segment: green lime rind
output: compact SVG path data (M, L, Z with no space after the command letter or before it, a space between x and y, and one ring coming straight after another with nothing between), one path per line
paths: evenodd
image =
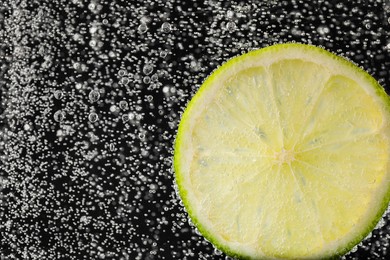
M375 93L383 102L383 106L388 113L390 119L390 99L385 90L374 78L361 68L345 58L338 56L324 49L311 45L296 43L282 43L251 51L242 55L234 57L229 60L216 69L210 74L190 101L182 116L178 129L174 147L173 165L175 177L178 188L179 194L183 202L185 208L192 221L201 234L217 248L229 256L244 260L254 259L253 257L233 250L222 243L201 224L191 206L187 197L187 192L183 185L184 180L180 170L181 146L183 134L187 132L187 122L191 117L194 104L201 98L204 92L225 69L251 56L255 56L267 52L277 52L280 50L292 47L297 47L315 51L331 58L335 60L339 63L351 68L367 80L374 89ZM347 253L364 239L376 226L386 210L390 201L390 185L389 185L382 204L372 222L353 239L346 246L342 245L337 249L317 259L338 259ZM274 257L265 257L261 259L277 259ZM294 258L284 258L287 259L296 259Z

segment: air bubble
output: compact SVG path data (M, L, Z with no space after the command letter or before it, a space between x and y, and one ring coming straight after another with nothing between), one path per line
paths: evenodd
M128 102L124 100L123 100L119 102L119 107L123 110L128 110Z
M131 112L128 114L129 119L132 120L135 118L135 114Z
M363 21L363 25L364 25L366 29L371 29L371 27L372 25L370 20L365 20Z
M128 77L124 77L120 79L119 83L123 85L127 85L130 81Z
M88 94L89 99L92 103L95 102L97 102L99 100L100 96L100 95L99 91L95 90L91 90L93 91L90 91L89 96Z
M118 111L118 107L115 105L111 105L110 108L110 112L115 113L119 112Z
M162 90L163 93L168 93L169 91L169 87L168 86L164 86Z
M96 122L98 119L98 117L97 113L93 112L91 112L88 116L88 120L92 123Z
M166 22L164 22L161 26L161 31L165 33L169 33L171 30L172 29L170 23Z
M215 248L214 250L214 254L218 256L222 255L222 251L220 251L220 250Z
M118 72L118 76L121 77L125 76L127 73L127 71L125 70L119 70Z
M96 8L97 7L95 3L90 3L89 5L88 3L88 8L92 11L94 11Z
M124 114L123 113L122 118L123 123L125 123L129 121L130 119L130 118L129 114Z
M153 68L150 64L146 64L143 68L143 73L146 75L148 75L152 73L153 72Z
M328 34L330 31L329 27L325 26L320 26L317 28L317 32L322 35Z
M55 112L54 115L54 120L58 122L62 122L65 118L65 113L61 110L59 110Z
M161 51L160 52L160 56L161 58L165 58L167 55L168 54L167 51L163 50Z
M145 84L149 84L151 82L151 78L149 76L145 76L143 79L143 81Z
M63 92L60 90L56 90L54 93L54 97L59 100L60 99L63 97Z
M151 81L154 82L158 81L158 75L157 74L153 74L151 77Z
M231 10L227 11L226 17L229 19L233 18L234 14L235 13Z
M23 128L25 131L30 131L32 128L30 124L25 124Z
M141 23L138 27L138 32L141 34L143 34L147 32L148 28L148 27L145 23Z
M236 29L236 24L232 21L230 21L226 23L226 29L230 32L234 32Z

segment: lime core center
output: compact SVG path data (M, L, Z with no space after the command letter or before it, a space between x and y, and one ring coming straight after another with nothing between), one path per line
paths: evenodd
M289 164L293 161L295 160L294 155L295 154L294 151L290 150L287 150L283 148L282 149L280 152L275 152L274 157L279 164L285 164L283 163Z

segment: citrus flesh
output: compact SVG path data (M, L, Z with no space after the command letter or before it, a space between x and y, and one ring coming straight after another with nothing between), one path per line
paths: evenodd
M368 74L350 62L320 48L308 45L291 43L276 45L253 51L230 60L215 71L208 78L188 105L182 117L175 144L174 168L180 196L192 220L203 235L217 247L229 255L241 258L256 259L316 259L332 257L346 253L372 230L381 217L389 202L390 101L382 87Z

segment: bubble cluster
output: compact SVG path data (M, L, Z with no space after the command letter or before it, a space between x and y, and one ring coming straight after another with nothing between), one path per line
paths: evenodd
M299 42L317 45L343 56L370 72L388 91L390 87L390 5L388 1L290 1L231 1L213 0L199 1L159 0L137 1L79 0L0 0L0 259L67 259L71 260L92 259L231 259L203 238L191 222L177 194L172 167L173 144L180 116L185 106L207 76L227 59L254 49L282 42ZM387 213L376 230L343 259L386 259L389 254L390 225Z

